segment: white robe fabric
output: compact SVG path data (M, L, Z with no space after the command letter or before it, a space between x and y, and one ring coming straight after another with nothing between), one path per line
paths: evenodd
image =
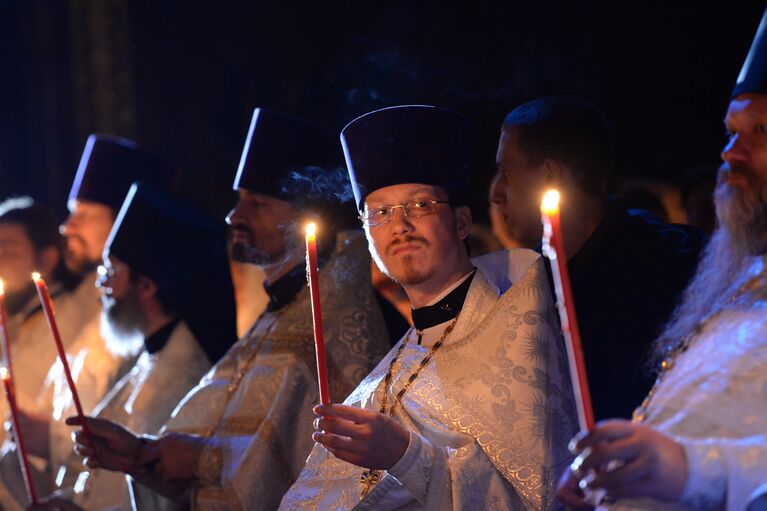
M140 510L174 509L227 510L276 509L281 497L297 477L312 446L312 409L319 401L312 321L308 288L303 288L289 304L275 312L266 312L183 400L167 424L166 430L199 435L209 439L195 470L196 479L171 489L176 491L173 501L161 498L147 487L156 481L133 484L136 508ZM370 283L370 259L364 239L356 239L334 255L320 271L320 286L331 398L337 402L342 401L389 349L388 335Z
M45 317L39 313L30 318L29 331L25 333L23 324L18 330L18 340L12 340L12 351L14 378L19 378L19 404L24 410L50 415L51 436L49 440L52 452L67 456L72 452L71 429L63 424L64 403L71 398L64 379L63 370ZM90 378L81 379L78 388L86 412L90 411L114 382L115 359L108 355L99 331L99 317L101 309L95 282L95 274L86 275L77 288L54 299L54 308L59 329L75 378L84 372L95 376ZM26 505L27 497L14 444L5 441L0 459L0 472L2 476L0 487L0 509L7 511L21 509ZM31 457L38 496L42 497L55 489L54 478L56 474L48 460ZM92 359L98 362L98 366L83 370L84 354L93 352Z
M648 499L623 500L602 508L616 510L744 510L754 490L765 481L767 474L767 287L761 287L746 293L709 321L686 352L678 356L674 366L662 379L648 408L645 423L673 437L684 446L687 455L689 475L681 503L670 504ZM748 279L765 271L765 257L755 258L749 269L732 288L737 289Z
M316 443L301 475L282 501L280 510L376 510L555 509L554 482L570 460L566 445L577 426L564 349L544 267L538 255L525 249L490 254L474 261L478 268L454 329L403 397L392 417L410 431L410 443L402 459L391 469L362 501L361 468L337 459ZM378 411L380 407L383 380L396 346L346 400L346 404ZM425 335L421 347L413 339L404 350L396 365L388 399L391 403L439 335Z
M19 406L27 412L43 412L37 400L42 390L49 369L58 357L58 352L44 314L39 305L39 298L35 296L23 313L10 318L9 327L14 383ZM87 277L71 292L54 293L57 286L54 282L50 287L51 294L56 296L52 299L57 318L57 324L65 350L69 350L76 340L78 334L90 320L98 315L99 305L93 278ZM4 417L7 412L7 403L3 398L0 402L0 412ZM25 315L29 310L34 310L33 314ZM22 314L27 317L20 318Z
M120 424L135 434L156 434L165 423L178 403L209 369L211 365L209 360L184 322L180 322L173 330L165 346L159 351L153 354L142 352L133 368L112 389L95 409L93 414ZM73 489L62 496L69 496L73 502L88 511L102 511L131 510L128 484L124 474L103 470L87 470L73 454L69 468L81 470Z

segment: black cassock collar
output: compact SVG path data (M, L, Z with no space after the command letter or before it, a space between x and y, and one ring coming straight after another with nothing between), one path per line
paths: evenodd
M466 277L462 283L435 304L415 309L412 309L413 326L419 331L447 322L456 317L462 309L464 303L473 278L476 273L476 268L470 276Z
M300 290L307 285L306 269L304 264L297 264L295 267L270 285L264 284L264 288L269 298L269 301L266 308L267 312L274 312L289 304Z
M145 337L144 341L145 347L148 353L151 354L157 353L163 349L167 343L173 331L182 319L178 318L172 320L148 337Z

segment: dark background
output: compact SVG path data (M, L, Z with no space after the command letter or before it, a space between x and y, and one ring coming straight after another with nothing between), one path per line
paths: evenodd
M524 100L551 93L577 93L603 107L614 127L618 149L617 177L652 177L677 182L693 166L716 163L724 141L722 119L730 92L765 6L762 2L563 2L312 2L205 2L146 0L0 0L0 197L25 193L47 202L63 217L66 198L87 134L98 131L128 137L178 163L186 171L181 193L215 215L224 215L235 197L230 189L253 107L262 106L297 114L339 130L356 116L378 107L421 102L455 108L470 117L473 125L473 189L476 217L483 218L487 184L492 173L499 125L507 111Z

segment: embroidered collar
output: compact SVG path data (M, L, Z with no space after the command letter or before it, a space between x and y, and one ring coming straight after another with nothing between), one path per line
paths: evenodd
M463 282L441 299L437 303L412 310L413 325L417 331L422 331L426 329L446 322L456 317L461 310L465 301L467 294L476 271L476 268Z
M148 337L145 337L144 341L145 347L148 353L151 354L157 353L163 349L167 343L173 331L182 319L178 318L172 320Z

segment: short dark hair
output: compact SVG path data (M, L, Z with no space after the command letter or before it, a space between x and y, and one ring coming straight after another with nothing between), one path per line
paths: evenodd
M52 246L60 248L61 240L58 230L58 224L47 207L27 196L8 198L0 204L0 223L11 223L21 225L35 250L39 251Z
M55 248L60 252L63 246L58 223L49 208L27 196L21 196L7 199L0 203L0 224L14 224L22 226L36 253L48 248ZM53 275L68 291L73 289L81 282L81 276L68 271L61 257L53 271Z
M180 300L179 297L168 289L164 287L156 280L126 265L127 267L129 281L134 287L138 285L140 276L150 280L155 283L156 289L155 298L165 314L172 315L177 315L181 309L179 305Z
M514 128L519 137L519 144L531 165L538 165L548 158L560 161L572 169L576 182L584 192L592 196L602 196L614 165L614 153L611 129L603 113L591 103L577 96L560 95L541 98L519 105L507 115L504 121L503 129Z

